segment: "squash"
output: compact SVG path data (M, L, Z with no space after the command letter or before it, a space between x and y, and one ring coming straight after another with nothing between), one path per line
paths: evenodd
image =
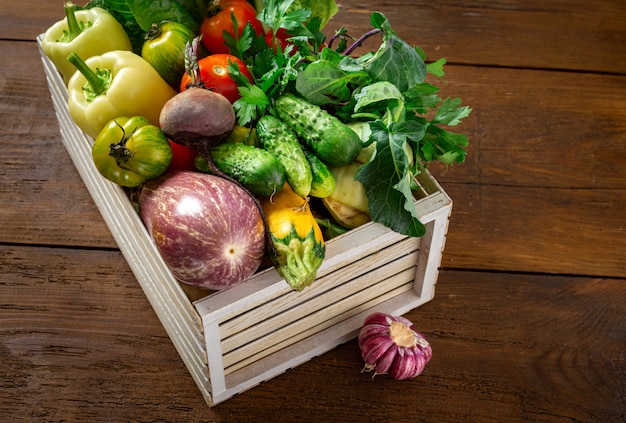
M308 200L296 194L286 182L281 191L270 197L261 200L261 205L265 215L266 226L268 233L268 245L269 255L276 270L294 290L301 291L316 279L317 272L325 257L325 245L321 230L309 207Z

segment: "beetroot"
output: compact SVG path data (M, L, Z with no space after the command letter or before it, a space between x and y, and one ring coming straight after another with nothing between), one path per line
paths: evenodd
M236 122L236 115L230 102L222 95L203 88L194 87L177 94L165 103L160 114L160 127L167 137L173 141L190 147L202 152L224 139L232 132Z
M265 247L265 224L253 198L237 184L216 176L194 172L175 172L147 182L142 189L139 199L139 208L141 217L165 262L177 279L184 283L206 289L219 290L238 284L253 275L261 264Z

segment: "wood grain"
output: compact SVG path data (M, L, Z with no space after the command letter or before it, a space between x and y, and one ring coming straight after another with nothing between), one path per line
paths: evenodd
M62 145L34 39L62 15L62 2L0 2L0 239L0 421L15 422L123 422L184 421L209 422L269 421L586 422L626 422L626 259L626 212L626 3L619 0L516 1L508 0L381 1L376 4L342 0L334 25L348 27L357 35L367 29L372 8L386 13L401 37L424 48L430 58L448 58L443 95L459 96L475 110L458 129L471 137L467 163L453 167L430 166L433 173L454 201L443 264L434 300L406 314L433 345L434 357L420 377L401 383L360 373L362 363L356 342L350 342L212 408L208 408L106 227Z
M614 276L626 276L623 254L626 237L625 216L618 212L626 207L626 115L626 77L510 69L506 70L449 65L447 91L462 98L474 108L473 114L457 129L469 134L468 162L447 169L434 165L431 170L454 199L448 245L444 255L444 266L453 267L499 269ZM3 138L6 142L0 168L0 199L12 207L0 209L0 224L8 229L1 234L4 242L117 247L82 183L68 184L79 177L61 144L56 120L34 45L15 42L0 44L0 51L10 64L25 60L38 71L26 76L9 76L4 95L7 101L0 106L0 118L7 123ZM591 114L578 106L580 83L595 94L586 100ZM26 84L42 99L37 102L25 101L22 92ZM27 124L14 116L38 116L37 125ZM35 164L32 159L32 151L45 150ZM59 223L62 219L73 225L71 231ZM39 203L32 205L32 194L38 194ZM528 198L533 200L532 207L524 207ZM548 99L538 100L547 92ZM28 46L26 59L21 57Z
M3 376L0 394L0 416L12 416L11 421L130 421L267 421L276 417L298 416L299 421L326 421L330 412L337 421L384 421L387 415L402 416L409 421L521 421L593 421L616 422L625 414L626 364L623 348L626 338L626 292L620 279L442 271L435 300L407 314L433 346L434 356L421 377L401 383L360 373L362 363L355 342L350 342L212 408L208 409L119 252L25 247L0 247L0 268L1 273L0 292L2 300L0 371ZM410 398L417 402L414 407L406 407Z
M0 42L0 55L3 59L3 65L13 71L2 75L0 112L2 152L0 159L0 202L8 206L0 208L1 242L93 246L116 248L115 243L62 144L56 116L35 42ZM25 67L31 72L16 72Z
M353 35L359 36L370 28L369 17L371 10L383 11L404 40L422 46L431 58L446 57L451 63L502 67L516 67L542 69L561 69L623 74L626 70L626 55L617 53L624 51L624 30L626 23L626 4L620 0L605 0L593 3L593 7L575 0L552 2L537 0L518 1L510 0L464 2L457 0L437 1L413 0L409 2L399 1L379 1L374 4L351 1L338 1L339 12L327 32L328 37L341 26L347 26ZM0 14L0 39L32 40L50 25L63 17L62 4L43 0L35 0L25 3L9 1ZM30 19L19 19L26 16Z

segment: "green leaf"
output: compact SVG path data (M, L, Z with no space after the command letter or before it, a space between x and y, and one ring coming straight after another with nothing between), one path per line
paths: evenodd
M372 131L371 137L376 143L376 153L371 161L361 166L355 177L363 183L369 202L369 210L372 220L380 223L401 234L418 237L425 235L425 227L420 220L414 205L414 201L411 189L412 174L410 171L412 159L407 148L407 138L405 134L393 132L393 128L387 128L380 120L369 124Z
M231 14L233 32L235 36L227 31L223 31L224 42L229 49L231 54L243 60L245 52L251 48L253 41L257 35L256 32L249 22L247 22L239 35L239 25L234 14Z
M442 78L445 74L444 70L444 66L447 62L448 61L444 58L440 58L440 59L434 62L428 63L426 66L426 71L438 77L438 78Z
M320 20L320 28L323 28L328 22L338 11L338 7L335 0L296 0L291 7L293 9L307 9L311 11L311 17L318 17Z
M140 27L146 32L151 28L153 23L159 23L165 20L181 23L185 25L194 32L198 32L199 24L185 8L176 0L126 0L127 4Z
M384 32L392 32L391 29L390 24L388 20L385 15L377 11L375 11L370 14L370 22L373 27L381 30Z
M266 0L264 9L258 14L258 19L270 27L276 35L278 29L283 28L289 30L295 29L302 26L302 25L311 15L311 11L307 9L297 8L292 8L293 0Z
M257 85L252 85L245 87L239 87L241 98L236 101L233 105L238 118L238 123L240 126L244 126L263 115L270 104L270 101L263 91Z
M352 76L345 73L332 63L328 61L321 60L310 64L302 71L299 73L296 80L296 90L307 100L312 103L317 105L334 104L347 101L351 95L351 91L348 86Z
M454 162L460 163L464 162L467 152L463 147L468 146L468 140L466 135L452 132L445 130L434 125L429 125L420 148L421 158L425 161L431 161L436 160L448 165Z
M414 85L424 82L426 71L426 65L414 48L396 36L392 35L381 47L375 56L370 61L367 66L368 72L374 81L387 81L393 83L402 93Z
M454 126L460 123L462 119L468 116L472 110L470 107L466 106L461 107L462 100L458 98L453 99L447 98L440 106L432 122L436 124L442 124L450 126Z
M177 0L180 4L190 15L198 24L201 24L206 16L206 11L211 0Z
M355 95L356 104L353 111L358 112L367 107L374 104L380 105L378 108L384 111L388 108L387 105L390 100L396 100L400 102L404 102L403 96L396 86L388 82L380 82L374 83L365 87ZM381 101L384 105L380 106Z
M439 90L439 88L428 83L424 83L420 84L416 84L408 90L403 93L404 95L407 110L412 110L420 114L425 114L429 112L429 110L434 109L441 103L441 98L436 94Z

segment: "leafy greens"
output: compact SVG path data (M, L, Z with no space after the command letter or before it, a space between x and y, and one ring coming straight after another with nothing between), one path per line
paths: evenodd
M458 99L443 99L438 96L438 87L426 81L428 73L438 79L444 77L445 58L426 64L424 50L410 45L398 36L385 16L378 12L371 13L370 19L373 29L348 46L348 34L345 28L340 28L328 42L328 47L319 49L322 23L310 10L293 8L294 4L303 2L266 0L258 17L275 32L280 28L288 29L298 49L286 51L240 52L240 58L251 67L256 80L254 85L242 79L240 89L242 97L235 105L241 125L250 124L266 113L272 113L271 100L286 92L291 92L327 110L346 123L361 122L369 127L369 136L363 146L375 143L375 152L369 162L362 165L355 177L363 183L369 202L369 210L371 218L397 232L411 236L423 236L425 229L416 212L413 195L414 179L430 161L438 161L447 165L464 162L466 156L467 136L444 129L457 125L473 111ZM367 52L359 56L352 54L364 39L374 35L381 35L381 44L377 51ZM329 46L338 39L339 45L335 50Z
M234 105L240 125L253 125L264 114L273 113L273 100L285 93L292 93L327 110L345 123L367 126L368 139L362 139L364 147L375 143L375 151L370 160L359 168L356 177L365 186L371 218L397 232L412 236L422 236L425 232L414 205L413 191L415 178L429 162L438 161L447 165L464 162L466 156L467 136L446 129L460 124L473 110L456 98L440 99L438 87L426 81L429 74L442 80L446 59L426 63L426 53L419 47L410 45L398 36L385 16L378 11L369 15L372 29L359 38L351 37L346 28L339 28L328 41L322 30L339 8L334 0L254 0L259 19L272 31L273 43L268 44L264 34L257 34L248 23L240 36L225 35L225 41L233 55L241 59L252 72L253 82L244 77L236 65L231 63L228 70L239 86L241 97ZM210 0L91 0L85 8L99 6L110 11L126 29L136 52L140 51L145 33L153 23L166 19L183 23L197 33ZM365 38L380 35L381 43L377 50L355 55ZM289 33L288 45L282 46L275 43L278 30ZM233 15L233 27L239 27Z

